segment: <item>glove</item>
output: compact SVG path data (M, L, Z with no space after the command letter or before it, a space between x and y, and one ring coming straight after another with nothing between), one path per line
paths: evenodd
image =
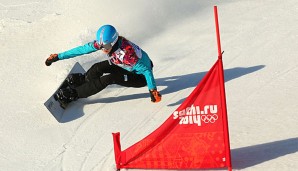
M156 103L161 101L161 97L162 97L160 93L156 90L150 90L149 93L150 91L151 101L154 103Z
M51 54L50 57L47 58L45 62L46 66L50 66L53 62L55 62L59 60L58 55L59 54Z

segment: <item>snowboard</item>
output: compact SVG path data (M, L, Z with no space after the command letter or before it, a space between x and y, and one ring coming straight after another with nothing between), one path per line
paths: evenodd
M80 73L84 74L86 72L81 65L77 62L70 71L69 73L64 80L57 89L51 96L44 104L49 111L55 118L59 123L61 119L63 115L63 114L67 107L67 105L60 103L56 97L55 96L59 89L64 88L68 86L66 79L70 74L75 73Z

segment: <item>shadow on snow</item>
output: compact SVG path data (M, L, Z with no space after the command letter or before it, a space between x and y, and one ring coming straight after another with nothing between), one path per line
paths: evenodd
M136 99L147 98L149 97L149 93L145 92L147 93L135 94L126 95L115 97L111 97L103 98L92 100L79 100L75 103L70 105L63 115L62 119L59 121L62 123L68 122L74 120L83 116L84 114L83 109L84 105L88 104L105 103L110 103L124 101L132 100ZM175 93L187 88L196 87L200 80L205 76L207 72L198 72L200 73L195 73L177 76L173 76L162 78L155 79L158 86L162 86L167 87L159 92L163 95ZM244 68L245 67L238 67L224 70L225 78L225 82L232 80L237 78L257 71L265 67L265 65L260 65L256 66ZM181 104L186 97L172 104L167 105L172 106Z
M174 93L175 93L182 90L193 87L196 87L200 81L206 74L208 72L201 72L199 73L195 73L184 75L161 78L156 79L156 83L157 85L163 87L167 87L159 92L163 95ZM261 65L252 67L245 68L239 67L225 70L225 82L229 81L236 78L246 75L259 70L265 67L264 65ZM102 103L110 103L114 102L132 100L142 98L148 98L150 94L146 93L136 94L127 95L115 97L112 97L104 98L88 101L87 104ZM169 106L172 106L181 104L186 97L173 104L169 104Z
M281 157L289 154L296 153L298 150L298 138L292 138L290 139L283 140L267 143L245 147L231 150L232 165L234 169L242 169L257 165L261 163Z

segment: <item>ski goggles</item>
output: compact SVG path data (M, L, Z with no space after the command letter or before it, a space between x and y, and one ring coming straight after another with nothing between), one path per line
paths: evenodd
M98 41L96 41L97 44L100 50L102 49L105 50L109 50L113 47L112 43L104 44L103 44Z

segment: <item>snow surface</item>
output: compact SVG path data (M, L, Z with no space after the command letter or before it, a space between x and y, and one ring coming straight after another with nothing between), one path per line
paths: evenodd
M111 132L121 132L122 149L125 149L143 138L160 126L189 94L217 59L217 54L213 10L214 5L218 6L222 48L225 52L223 56L233 170L242 170L265 171L263 170L293 171L298 170L298 107L297 103L298 91L297 87L298 79L298 4L296 0L277 1L245 0L208 1L190 0L186 1L176 0L151 1L143 0L118 1L94 0L0 0L0 7L0 69L1 110L0 131L0 170L11 171L53 170L74 171L87 171L91 170L110 171L115 169L112 137ZM95 39L95 33L100 26L107 23L115 25L119 33L142 47L150 56L155 64L154 72L158 87L164 97L161 103L151 104L146 87L138 89L112 86L87 99L79 100L70 106L63 118L63 123L58 123L43 104L62 81L75 62L80 62L86 70L94 63L104 59L103 55L99 52L55 63L49 67L44 66L44 61L50 54L64 51Z

